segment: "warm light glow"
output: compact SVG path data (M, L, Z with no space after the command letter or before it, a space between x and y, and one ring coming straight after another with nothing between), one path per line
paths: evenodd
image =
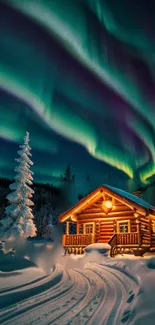
M104 200L102 204L102 208L103 210L106 214L110 212L112 210L113 206L112 201L108 200Z
M107 208L109 209L113 208L111 207L113 206L111 201L109 200L107 200L103 202L102 206Z
M136 212L135 211L134 215L137 219L139 216L140 215Z

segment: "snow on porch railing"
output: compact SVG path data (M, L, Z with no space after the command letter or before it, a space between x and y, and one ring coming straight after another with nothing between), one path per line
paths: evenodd
M94 243L94 235L92 234L87 235L81 234L75 235L71 234L73 235L63 235L62 240L62 245L65 246L86 246L90 244Z

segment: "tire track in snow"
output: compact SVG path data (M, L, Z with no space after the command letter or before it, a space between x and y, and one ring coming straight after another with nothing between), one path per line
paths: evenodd
M94 312L96 310L97 306L103 298L104 296L104 289L100 280L97 275L96 275L92 277L92 274L86 274L77 269L73 271L76 271L78 277L78 275L79 275L86 279L87 286L87 290L85 293L85 295L78 300L75 293L76 300L74 306L71 306L66 314L58 319L58 318L54 319L49 323L46 325L50 325L52 324L57 325L62 324L66 325L73 324L84 324L85 321L87 317L91 318L91 316ZM84 320L82 320L82 315L84 315Z
M0 294L6 294L4 293L14 292L20 289L24 288L28 288L30 286L32 287L33 286L39 282L40 283L45 280L52 275L50 274L51 275L47 275L40 277L39 277L36 279L26 283L24 283L18 286L17 285L15 289L15 287L11 287L3 289L0 289ZM15 274L9 274L9 276L13 275Z
M46 303L50 300L56 298L60 293L61 295L64 293L68 290L68 288L74 285L74 283L70 278L68 274L64 269L64 268L59 265L57 265L54 272L49 276L46 278L46 282L44 284L44 290L42 287L42 280L40 286L41 287L37 286L37 291L32 297L29 291L29 296L25 300L25 296L19 292L20 296L19 302L12 306L8 308L3 309L0 312L1 324L12 318L22 314L36 307L36 306L40 306ZM52 281L49 279L52 278ZM33 289L36 289L36 288L33 287ZM24 297L24 299L21 298Z
M116 325L121 323L121 316L124 309L124 305L127 299L131 293L131 289L135 288L135 279L130 276L124 275L124 271L123 273L122 270L115 269L115 266L113 269L108 267L108 266L96 264L92 266L94 271L94 267L97 268L96 272L103 278L107 285L108 291L106 299L106 301L102 302L96 312L97 315L94 315L92 319L90 320L89 324L97 325L103 324L107 325L116 324ZM105 312L108 311L107 313Z
M113 310L116 300L116 294L117 296L116 288L113 282L111 277L109 277L109 274L104 268L100 269L95 263L88 268L90 272L96 273L101 278L103 283L104 283L106 289L105 292L106 292L105 299L102 300L96 311L92 317L89 322L85 322L84 324L88 324L87 323L95 325L96 324L100 325L101 324L106 324L111 325L111 323L107 323L106 321L109 315L109 313L111 314Z
M12 314L8 315L5 317L3 317L1 324L21 324L21 319L22 313L25 320L23 325L29 325L37 322L37 324L44 324L41 322L45 321L45 317L47 320L47 316L51 314L54 315L54 312L58 313L58 309L60 309L62 314L63 311L62 306L58 307L59 305L59 297L60 295L60 299L64 302L67 298L69 299L71 295L71 293L77 292L79 285L79 281L76 281L77 276L76 278L75 272L71 271L72 272L67 272L63 267L62 271L63 269L64 274L66 274L67 278L70 279L69 284L68 286L67 281L64 277L60 287L55 288L55 295L54 292L54 287L52 287L48 293L49 298L44 299L45 294L44 292L41 296L41 301L35 303L37 297L34 297L32 301L32 299L28 299L26 302L24 301L19 304ZM85 284L85 282L82 276L82 280ZM85 286L84 289L83 294L85 294ZM40 317L37 315L41 313ZM51 310L51 312L48 311ZM42 307L41 309L39 308ZM51 320L51 315L50 318ZM23 319L22 322L23 324Z
M37 325L87 325L116 325L121 324L121 319L125 306L125 304L130 295L138 288L138 281L122 267L120 263L114 264L100 264L92 262L87 264L86 268L82 271L78 269L69 270L67 271L62 265L57 265L51 276L46 276L46 279L40 278L40 286L38 281L33 281L26 286L20 287L23 289L22 293L24 293L24 288L29 289L29 296L23 300L20 291L19 287L13 291L19 294L20 298L17 306L10 306L10 311L8 308L4 309L0 312L1 324L6 325ZM31 289L35 289L38 288L36 293L32 291L33 295L31 297ZM10 295L10 291L8 291L8 296ZM62 276L57 277L58 274ZM57 278L57 281L53 280Z

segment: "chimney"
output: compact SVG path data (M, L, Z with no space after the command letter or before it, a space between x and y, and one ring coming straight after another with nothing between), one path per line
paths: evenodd
M133 192L134 195L140 198L142 198L142 194L140 190Z

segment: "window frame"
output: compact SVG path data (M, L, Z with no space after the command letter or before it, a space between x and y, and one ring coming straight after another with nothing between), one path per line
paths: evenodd
M125 233L130 233L131 231L131 221L129 220L121 220L117 221L117 233L124 233L122 232L120 232L120 225L126 223L128 224L128 232L124 232Z
M86 235L92 235L90 234L94 235L95 227L94 226L94 222L87 222L89 223L84 223L83 225L84 227L83 228L84 232L82 232ZM92 225L92 229L93 227L92 232L93 233L86 233L86 225Z

